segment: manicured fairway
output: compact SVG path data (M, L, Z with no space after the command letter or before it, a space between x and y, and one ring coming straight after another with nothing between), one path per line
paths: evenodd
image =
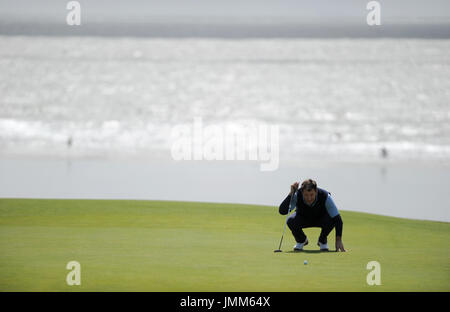
M279 243L285 217L278 214L278 207L182 202L148 201L0 199L0 291L450 291L450 223L407 220L353 212L341 211L344 224L343 240L348 253L318 252L316 244L320 229L306 229L310 243L304 252L291 252L294 241L288 229L282 248L284 253L273 253ZM66 285L66 263L76 259L81 265L81 286ZM370 286L366 284L367 263L374 260L381 264L381 286ZM334 230L329 237L329 245L334 249Z

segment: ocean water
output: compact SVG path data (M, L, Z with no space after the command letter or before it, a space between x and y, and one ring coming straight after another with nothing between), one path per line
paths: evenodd
M450 200L444 195L450 186L450 41L441 39L275 39L229 39L90 37L0 36L0 197L158 199L260 204L276 206L283 200L292 182L312 177L323 187L332 192L339 209L367 212L408 218L450 221ZM261 172L258 161L175 161L171 153L173 142L171 131L178 126L191 126L200 118L205 126L260 124L279 127L279 166L276 171Z
M381 150L385 149L388 160L450 163L450 40L432 39L207 39L181 38L177 39L76 37L40 37L0 36L0 155L14 155L66 157L69 152L71 157L134 156L152 157L157 154L170 159L171 131L175 125L191 125L199 116L205 125L260 123L279 126L279 151L281 160L317 159L352 162L382 162Z

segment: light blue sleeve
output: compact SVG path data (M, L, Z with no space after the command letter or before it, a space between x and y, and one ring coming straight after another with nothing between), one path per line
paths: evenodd
M339 212L330 194L328 194L328 196L326 200L325 204L327 211L331 218L333 218L339 214Z
M288 213L292 211L296 208L297 198L298 194L297 196L298 191L297 190L291 198L290 205Z

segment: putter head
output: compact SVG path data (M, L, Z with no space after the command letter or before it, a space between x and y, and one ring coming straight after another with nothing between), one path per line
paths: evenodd
M277 252L282 252L282 250L280 249L276 250L274 250L275 254Z

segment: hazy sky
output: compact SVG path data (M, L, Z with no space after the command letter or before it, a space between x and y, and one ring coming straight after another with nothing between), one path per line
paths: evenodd
M152 17L161 17L181 20L196 17L207 20L221 17L228 21L232 18L243 19L250 17L276 19L281 17L299 21L323 21L344 20L351 22L356 22L365 17L367 13L366 6L369 0L228 0L79 0L84 16L93 21L106 19L148 21ZM450 0L380 0L382 19L387 22L423 22L450 21ZM34 21L41 20L50 22L65 19L67 0L0 0L0 20L19 21Z

